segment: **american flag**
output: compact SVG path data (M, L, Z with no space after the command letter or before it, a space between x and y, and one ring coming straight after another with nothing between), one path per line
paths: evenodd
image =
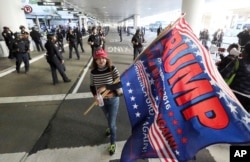
M201 44L183 17L171 26L166 28L160 36L147 47L130 67L122 74L121 79L126 103L132 129L132 134L126 143L122 151L121 162L131 162L137 159L150 158L158 158L163 162L171 162L184 161L193 159L198 151L210 145L218 143L245 143L250 141L250 115L246 112L222 78L218 72L207 50Z

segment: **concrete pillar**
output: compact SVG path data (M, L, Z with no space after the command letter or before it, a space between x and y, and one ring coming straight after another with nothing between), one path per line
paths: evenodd
M136 29L141 26L140 19L140 15L139 14L135 14L134 17L134 29Z
M36 25L38 26L38 30L41 31L41 28L40 23L37 15L36 18Z
M79 29L81 30L82 29L82 25L83 21L82 20L82 16L80 16L78 17L79 25Z
M199 36L199 33L202 27L202 19L204 4L205 4L205 0L182 0L182 13L186 13L185 20L186 18L186 20L193 30L194 33L198 36Z
M0 24L1 34L3 30L3 26L6 26L10 28L13 32L20 31L19 26L22 25L24 25L28 30L28 26L27 24L25 15L24 10L22 10L23 7L21 1L19 0L11 0L5 1L1 0L0 3ZM0 35L0 57L7 57L8 55L8 50L3 39L2 35ZM7 14L7 18L6 16Z
M128 20L125 20L124 22L124 26L126 26L127 28L128 24Z

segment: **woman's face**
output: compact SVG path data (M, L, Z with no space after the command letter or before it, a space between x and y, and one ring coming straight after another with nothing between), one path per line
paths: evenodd
M96 61L98 68L104 68L105 67L107 62L106 58L100 57L102 58L97 58Z

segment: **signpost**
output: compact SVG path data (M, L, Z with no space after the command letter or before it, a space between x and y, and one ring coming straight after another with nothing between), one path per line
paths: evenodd
M27 5L26 4L23 8L24 12L27 13L31 13L33 10L31 6Z

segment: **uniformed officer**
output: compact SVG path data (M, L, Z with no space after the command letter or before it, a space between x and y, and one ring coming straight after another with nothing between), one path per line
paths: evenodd
M94 54L95 50L99 48L103 48L103 41L101 37L98 33L97 29L94 25L94 27L92 27L92 32L88 39L88 43L91 47L92 51L92 56L94 56Z
M20 31L23 36L23 40L24 38L26 42L29 43L29 47L30 46L29 33L26 31L24 26L22 25L20 25L19 29L22 31ZM30 51L28 54L29 60L31 60L32 59L30 55Z
M32 32L31 30L30 35L36 46L38 52L40 52L40 48L43 52L44 50L44 49L41 38L42 36L40 32L35 29L35 27L32 27Z
M80 47L83 53L85 52L84 48L83 47L82 37L82 33L79 28L80 27L76 27L74 31L76 35L77 39L77 49L79 44L80 46Z
M75 49L75 53L76 53L78 61L80 58L80 57L77 46L77 37L75 33L73 32L72 28L70 28L67 34L66 39L68 41L69 45L69 59L73 58L72 57L72 52L73 48Z
M26 40L26 39L24 35L20 33L16 33L16 38L13 45L13 48L15 52L16 56L16 69L17 73L20 73L20 66L22 62L24 62L25 68L25 72L26 74L29 70L29 58L28 54L30 50L29 48L29 44Z
M13 32L7 27L5 27L7 26L3 27L3 30L2 35L5 41L6 45L7 46L9 50L9 54L8 58L12 59L14 58L13 51L13 44L14 40L13 36L14 36Z
M137 29L135 35L133 36L131 41L133 45L134 51L134 59L133 57L134 61L138 55L143 51L143 43L145 43L145 42L144 38L140 29Z
M64 61L62 56L58 49L55 45L56 40L56 36L53 34L48 34L47 37L47 42L45 43L45 47L47 51L46 59L50 66L52 75L53 83L54 85L58 83L57 73L56 70L58 70L60 74L63 79L64 82L71 82L71 80L67 77L63 68Z
M58 28L56 31L56 33L58 44L59 45L61 50L62 50L63 53L64 51L64 46L63 41L65 34L66 33L62 31L64 31L62 26L60 24Z

